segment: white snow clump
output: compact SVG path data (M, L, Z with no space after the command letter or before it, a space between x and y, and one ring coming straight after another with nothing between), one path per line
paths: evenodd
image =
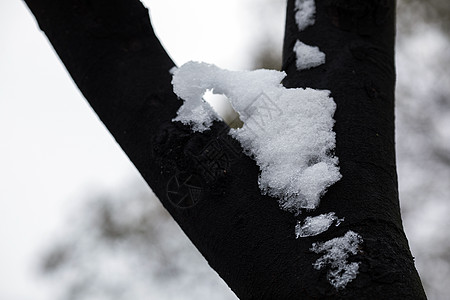
M326 189L341 178L338 166L338 159L330 153L335 147L335 134L332 130L334 123L333 116L336 106L328 91L306 88L287 89L280 84L286 73L273 70L239 71L228 71L206 63L189 62L175 70L172 82L175 92L184 102L178 112L178 116L172 121L178 121L191 126L193 131L203 131L209 128L213 120L219 118L206 101L202 99L203 94L210 89L215 93L227 96L235 110L240 114L240 118L244 123L243 128L230 129L230 134L240 142L246 153L255 160L261 171L258 182L262 192L278 199L281 208L297 214L303 209L315 209Z
M296 0L295 3L295 16L296 22L298 26L299 31L302 31L307 27L314 24L315 22L315 15L316 9L314 0Z
M318 49L320 48L316 47L307 45L298 40L297 40L294 46L293 50L296 54L296 62L297 70L301 70L308 69L318 66L325 63L325 54ZM315 21L315 15L316 9L314 0L295 0L295 17L296 21L299 31L303 31L305 29L309 26L314 25Z
M344 219L340 219L336 216L334 212L329 212L331 213L323 214L313 217L306 217L304 222L298 221L296 227L295 225L295 230L296 238L314 236L324 232L331 226L333 222L335 222L335 226L339 226Z
M318 47L312 46L307 45L297 40L295 45L294 50L296 54L296 65L298 70L308 69L314 67L318 66L325 63L325 54L320 51Z
M343 237L338 237L322 243L313 243L312 247L310 250L316 253L326 253L316 261L313 265L315 269L319 270L325 268L328 264L329 266L327 277L330 283L337 289L345 288L345 286L357 276L360 262L346 262L350 254L354 255L358 253L360 244L363 242L362 237L358 234L352 231L348 231Z

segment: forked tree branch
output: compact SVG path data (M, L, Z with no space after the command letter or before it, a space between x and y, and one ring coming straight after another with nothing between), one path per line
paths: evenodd
M398 203L394 140L394 89L395 75L393 55L395 20L395 1L367 0L317 0L316 24L299 33L294 20L294 0L288 0L283 67L288 75L284 82L286 87L309 87L330 90L337 104L335 132L337 136L336 154L340 160L342 180L329 189L318 209L310 214L333 212L346 220L338 227L333 227L318 236L294 239L295 216L279 209L276 199L261 195L258 185L258 168L253 160L243 154L240 145L226 134L228 126L217 121L211 130L193 134L188 127L171 121L182 102L172 93L170 70L174 65L154 34L145 8L136 0L25 0L39 24L85 97L166 208L210 264L241 299L426 299L402 228ZM364 239L360 253L351 259L361 262L359 276L344 289L337 290L327 282L327 270L314 270L313 263L320 255L310 251L312 243L344 235L349 230L357 231ZM310 45L317 45L326 55L327 62L322 66L298 73L295 67L295 59L292 49L297 38Z

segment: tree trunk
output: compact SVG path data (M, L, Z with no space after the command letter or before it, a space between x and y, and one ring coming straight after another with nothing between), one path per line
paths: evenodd
M240 145L226 134L228 126L216 121L211 130L193 134L188 127L171 121L182 102L172 93L170 70L174 65L154 34L148 18L148 12L138 0L25 0L27 4L81 91L104 123L166 208L210 264L241 299L426 299L402 228L398 200L394 142L394 86L395 80L394 59L395 1L367 0L317 0L316 24L299 33L294 18L294 0L288 0L283 66L288 75L284 82L285 87L307 87L330 90L337 104L335 131L337 136L336 154L339 158L343 178L325 194L318 209L310 214L333 212L346 220L338 227L333 227L318 236L296 239L294 234L295 216L279 209L276 199L261 195L258 185L258 168L254 161L243 154ZM312 264L321 256L310 250L312 243L342 236L349 230L356 232L364 239L360 252L350 259L361 263L358 276L343 289L336 289L327 281L327 269L317 271ZM326 64L309 70L298 72L295 66L295 56L292 50L297 38L307 44L318 46L326 55Z

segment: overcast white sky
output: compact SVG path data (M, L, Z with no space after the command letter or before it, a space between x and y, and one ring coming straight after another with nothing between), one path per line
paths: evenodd
M76 88L45 37L37 27L36 22L22 1L12 0L1 0L0 5L0 248L0 299L10 300L35 299L52 299L52 294L38 277L36 267L40 254L58 231L69 211L75 209L81 200L94 191L110 190L139 176L136 171ZM227 1L209 0L184 1L180 0L149 0L143 2L150 8L154 27L162 42L178 65L190 60L199 60L216 64L224 68L244 69L249 67L248 51L255 47L251 34L255 14L248 16L248 8L255 9L256 0L231 0ZM283 25L283 10L278 10L279 20L273 20L275 26L267 26L268 35L278 35L281 44Z
M58 59L42 34L38 31L35 22L22 2L13 0L2 0L0 6L0 212L0 239L1 245L0 266L0 299L47 299L31 273L39 253L63 220L67 209L85 193L90 189L99 189L112 187L136 172L77 90Z

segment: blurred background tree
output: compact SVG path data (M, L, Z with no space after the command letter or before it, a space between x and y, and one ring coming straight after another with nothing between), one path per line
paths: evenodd
M97 195L85 202L69 221L68 229L58 241L48 249L42 261L41 271L58 282L60 299L94 299L98 300L141 299L237 299L232 292L207 263L156 198L143 180L137 180L129 185L103 195Z
M61 238L48 248L42 260L42 271L50 277L58 278L61 299L83 300L88 299L236 299L234 295L206 262L150 192L144 181L136 178L133 183L107 195L100 195L87 202L86 206L74 214ZM450 158L450 76L448 70L450 63L450 6L447 0L398 0L397 68L398 77L397 92L397 151L400 195L404 224L418 268L429 299L448 299L450 286L446 283L450 277L450 237L445 229L450 228ZM253 28L254 44L252 53L246 53L253 68L280 69L282 34L277 28L282 28L285 0L265 0L254 4L253 15L248 16L255 24ZM229 120L235 119L227 108L224 113Z
M447 299L450 292L448 281L450 274L450 236L447 231L450 225L448 217L450 209L450 76L448 69L450 62L450 6L448 1L434 0L421 1L415 0L400 0L398 10L397 59L398 82L397 87L397 150L400 196L405 229L410 241L413 254L416 258L416 264L429 299Z

